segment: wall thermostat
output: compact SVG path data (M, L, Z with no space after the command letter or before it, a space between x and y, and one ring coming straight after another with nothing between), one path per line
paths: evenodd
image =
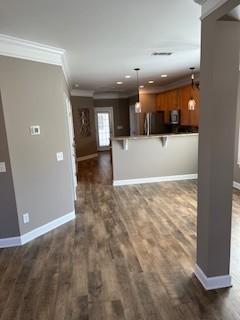
M32 126L31 125L30 130L32 136L36 135L40 135L40 126Z

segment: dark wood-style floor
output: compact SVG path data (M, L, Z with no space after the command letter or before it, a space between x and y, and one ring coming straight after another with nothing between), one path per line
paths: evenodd
M105 153L98 158L80 163L77 208L77 216L76 220L20 248L0 250L0 320L117 320L193 320L197 319L212 320L240 319L240 193L234 191L232 254L233 289L205 292L192 274L195 261L196 231L196 182L173 182L112 188L111 183L111 170L109 154Z

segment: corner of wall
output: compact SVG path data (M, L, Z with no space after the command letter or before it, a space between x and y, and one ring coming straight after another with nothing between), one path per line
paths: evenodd
M0 84L4 97L3 111L4 115L7 141L9 149L9 158L11 162L12 178L12 194L14 194L15 208L15 216L18 232L5 234L1 233L1 222L0 226L0 238L10 238L10 242L3 242L3 246L23 244L22 238L31 232L30 240L68 221L72 220L75 216L73 188L73 179L70 152L70 145L65 97L64 92L69 91L63 80L61 67L22 59L0 56L0 69L4 71L0 75ZM41 134L36 136L30 136L30 125L39 125ZM29 213L29 223L22 222L24 213ZM4 220L5 227L8 222L13 225L9 213ZM57 161L57 156L59 152L63 153L63 161ZM8 87L11 82L11 88Z
M0 207L0 239L19 236L20 234L19 224L18 217L16 201L15 192L13 182L12 169L10 160L8 144L3 107L1 95L1 89L0 91L0 161L2 169L2 172L0 172L0 192L1 196Z

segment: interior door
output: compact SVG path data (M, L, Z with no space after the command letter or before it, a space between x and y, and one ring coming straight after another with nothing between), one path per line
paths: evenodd
M75 201L77 198L76 190L77 188L77 170L76 159L75 142L74 133L73 122L72 109L70 101L67 95L65 96L67 111L68 129L70 146L71 150L71 157L72 167L73 183L74 193Z
M114 134L113 112L113 109L110 107L106 107L108 108L95 108L95 118L97 138L97 145L98 151L110 150L111 146L111 138Z

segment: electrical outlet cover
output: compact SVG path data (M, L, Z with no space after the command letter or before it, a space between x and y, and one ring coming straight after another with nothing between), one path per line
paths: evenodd
M64 160L64 157L63 152L58 152L56 155L57 161L59 162Z
M32 126L31 125L30 130L32 136L36 135L40 135L40 126Z
M29 223L30 219L29 220L29 215L30 214L27 213L23 214L23 220L24 224L25 224Z
M5 173L6 171L6 166L5 162L0 162L0 173Z

